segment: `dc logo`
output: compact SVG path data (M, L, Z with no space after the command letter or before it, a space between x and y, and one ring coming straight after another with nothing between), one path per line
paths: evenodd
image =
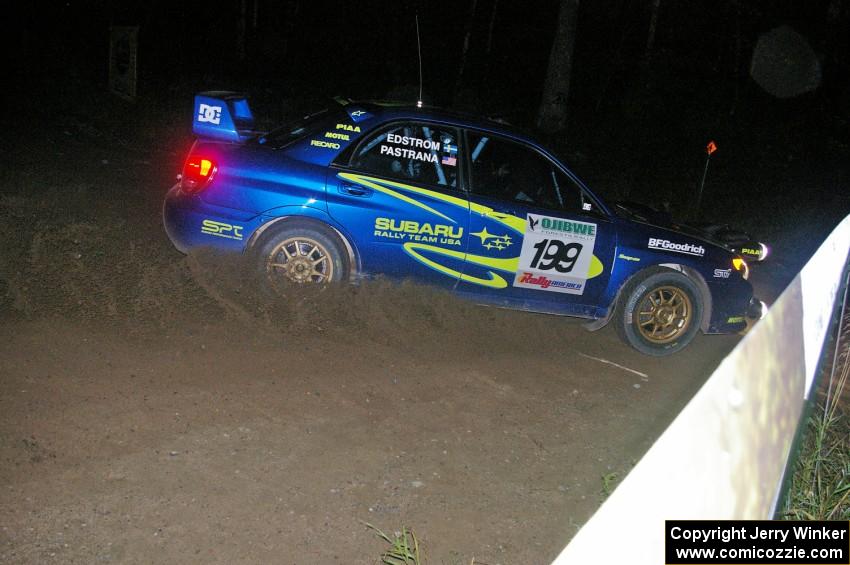
M220 106L211 106L203 103L199 105L199 109L197 119L198 123L211 123L217 125L220 123L222 107Z

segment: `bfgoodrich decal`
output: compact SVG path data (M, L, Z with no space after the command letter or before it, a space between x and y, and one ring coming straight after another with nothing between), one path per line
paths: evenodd
M648 243L648 248L650 249L674 252L700 257L705 254L705 250L703 246L686 243L676 243L665 239L655 238L649 238Z

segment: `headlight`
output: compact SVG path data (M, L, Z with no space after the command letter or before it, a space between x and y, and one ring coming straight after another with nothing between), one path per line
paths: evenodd
M732 261L732 265L736 271L741 272L742 277L746 280L749 275L749 270L748 266L746 262L743 258L739 257L735 257Z

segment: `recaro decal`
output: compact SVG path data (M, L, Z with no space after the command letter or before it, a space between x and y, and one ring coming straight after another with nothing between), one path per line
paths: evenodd
M320 139L310 139L310 146L333 150L339 150L342 146L340 142L350 142L352 133L356 134L361 132L361 127L342 123L337 123L334 129L330 129L322 133Z
M331 142L320 140L312 139L310 143L311 146L319 147L321 148L337 150L341 147L339 143Z
M519 256L507 258L497 258L467 253L454 249L448 249L426 243L408 241L402 246L406 253L419 262L441 273L463 281L488 287L500 289L508 286L507 280L493 271L499 271L515 276L519 267ZM403 192L432 198L456 207L464 212L469 211L492 220L523 237L528 225L526 219L496 211L492 208L439 192L402 183L354 173L339 173L338 177L382 193L429 212L456 225L456 220ZM424 253L453 258L487 269L489 278L481 278L449 268L424 255ZM586 279L591 279L601 274L604 268L601 262L595 255L591 255ZM480 237L482 232L476 232L475 236Z

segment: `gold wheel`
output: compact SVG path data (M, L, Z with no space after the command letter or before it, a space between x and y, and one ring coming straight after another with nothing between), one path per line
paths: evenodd
M267 256L266 269L271 278L282 276L295 283L326 283L334 280L334 263L328 250L319 242L309 237L298 236L286 239L277 244Z
M690 298L685 291L676 286L660 286L649 291L643 298L635 311L637 329L642 337L653 344L665 344L675 340L688 331L692 321L694 309Z

